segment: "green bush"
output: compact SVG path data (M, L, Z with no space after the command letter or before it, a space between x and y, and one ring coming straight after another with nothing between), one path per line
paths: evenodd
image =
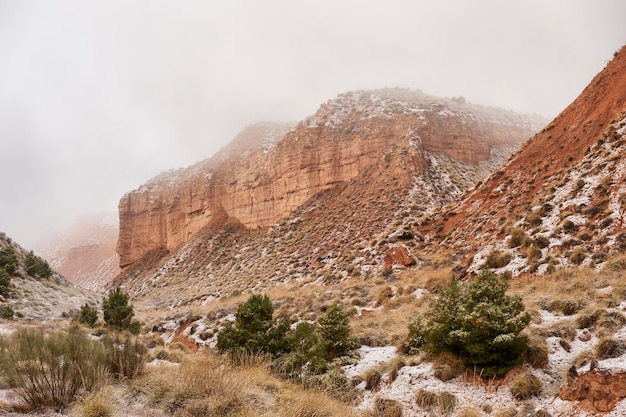
M243 351L255 354L268 353L275 357L289 350L289 345L285 336L290 327L287 321L273 318L273 305L267 295L252 295L247 301L239 305L235 317L235 325L227 325L218 333L217 342L217 347L220 352L228 352L232 354Z
M330 361L337 357L352 355L358 346L358 340L352 333L349 323L349 318L345 312L337 305L333 305L328 310L325 315L318 319L320 337L326 360Z
M0 270L6 271L10 277L14 275L18 265L18 260L14 249L12 245L0 250Z
M0 341L0 368L3 372L5 381L26 403L35 408L52 407L58 410L65 407L78 397L103 385L106 378L106 356L104 346L99 341L90 339L75 328L65 331L60 331L47 334L41 329L19 329L14 333Z
M14 310L11 306L7 306L1 309L0 310L0 318L7 320L13 320L15 314Z
M0 268L0 296L4 296L8 295L10 287L11 275L4 269Z
M449 352L463 359L467 367L476 369L478 373L484 377L502 375L519 362L521 356L528 348L528 337L519 334L530 322L530 314L524 311L524 306L520 296L507 296L508 283L488 270L483 270L475 280L461 285L453 278L450 283L442 292L440 296L431 302L428 319L418 317L411 322L405 348L411 354L423 349L433 354L438 355L444 352Z
M106 325L120 330L129 329L132 323L132 319L134 315L133 306L129 302L129 295L117 287L106 296L103 299L102 305L104 321Z
M52 270L49 265L47 261L40 257L34 254L32 250L25 256L24 262L24 270L29 276L43 278L49 278L52 274Z
M96 323L98 319L98 313L96 309L90 306L86 302L81 308L79 315L76 319L79 323L83 324L91 328L94 328Z

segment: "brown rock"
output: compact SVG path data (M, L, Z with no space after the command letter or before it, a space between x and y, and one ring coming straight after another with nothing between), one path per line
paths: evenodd
M615 407L617 403L626 397L626 372L614 372L604 369L597 369L581 374L568 384L562 387L559 394L561 399L571 401L580 401L580 405L585 409L593 413L599 412L604 413L612 411Z
M417 262L415 258L405 246L395 246L388 249L385 256L384 261L384 268L386 269L390 268L394 265L399 265L405 267L415 266Z
M593 338L591 337L593 337L591 333L588 329L584 329L578 337L579 340L583 342L587 342Z

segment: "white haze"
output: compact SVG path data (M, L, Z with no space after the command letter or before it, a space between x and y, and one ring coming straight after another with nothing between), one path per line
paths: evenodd
M56 1L0 0L0 230L30 248L63 230L77 218L91 212L115 212L120 197L163 170L181 167L210 156L250 123L261 120L299 120L313 113L322 102L348 90L398 86L419 89L436 96L464 96L469 101L553 117L572 101L626 40L626 3L622 0L500 1L323 1L128 1Z

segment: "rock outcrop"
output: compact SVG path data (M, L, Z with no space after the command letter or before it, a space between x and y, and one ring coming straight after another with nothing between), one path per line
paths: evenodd
M581 407L592 413L607 413L613 410L618 402L626 398L626 372L612 372L606 369L597 369L580 374L571 382L561 387L559 395L561 399L571 401L579 401Z
M499 251L511 260L501 271L509 270L514 274L544 272L557 268L581 265L598 266L612 254L626 248L625 210L626 194L626 161L623 157L626 152L626 49L622 48L576 99L552 122L523 146L506 165L495 172L461 204L452 208L439 227L447 237L444 245L453 246L473 257L469 270L475 272L484 266L493 267L488 260L489 255Z
M127 267L155 250L174 252L208 226L231 219L249 229L264 228L283 220L313 197L340 184L345 184L360 176L395 148L408 149L412 146L416 149L410 173L421 177L433 160L423 151L464 164L458 172L456 190L465 189L484 175L537 129L536 120L501 110L468 104L462 99L453 100L434 98L418 92L396 89L349 93L323 104L316 114L301 122L290 131L291 125L259 124L247 128L229 146L211 158L186 169L163 174L122 198L119 205L120 229L118 245L121 267Z

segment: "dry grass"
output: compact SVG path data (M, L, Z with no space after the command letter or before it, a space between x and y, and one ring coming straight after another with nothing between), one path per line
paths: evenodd
M513 397L519 400L525 400L529 399L534 396L540 396L542 388L542 383L540 379L531 373L527 372L522 375L513 381L510 385L510 390Z
M445 352L434 359L433 368L434 376L440 380L446 382L457 377L462 375L466 369L462 360L450 353Z
M78 407L80 417L113 417L116 413L116 408L110 392L106 390L102 390L93 393L83 399Z
M400 403L394 400L378 397L374 400L374 407L372 417L402 417L403 413L403 409Z
M244 361L239 366L235 366L225 357L203 354L199 355L187 355L179 366L161 366L150 369L145 376L130 385L130 395L150 407L157 407L167 414L183 417L190 417L210 415L218 417L223 416L243 417L268 416L358 416L355 412L348 406L319 391L306 389L275 377L269 371L263 361Z

